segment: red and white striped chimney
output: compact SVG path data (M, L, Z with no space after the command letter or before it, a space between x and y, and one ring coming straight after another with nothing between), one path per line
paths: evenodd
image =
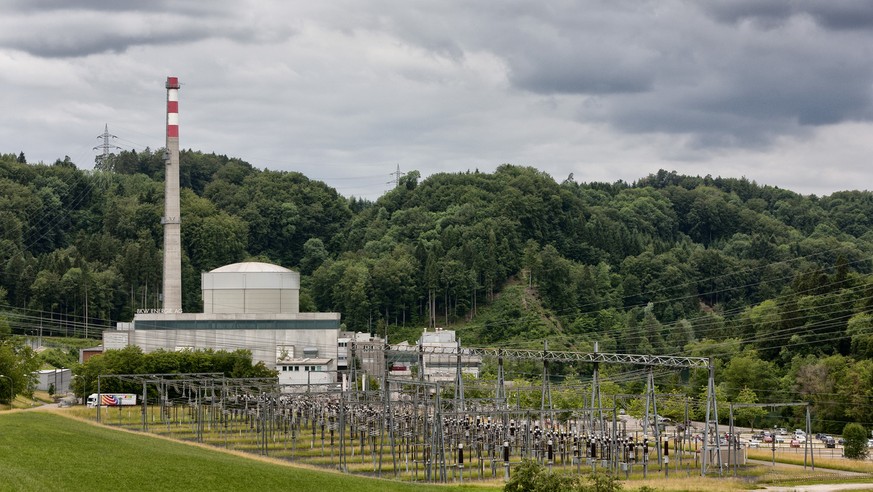
M166 82L167 96L167 138L179 138L178 128L179 124L178 119L178 91L180 87L177 77L168 77Z
M162 222L164 226L163 302L163 313L182 313L181 290L181 242L180 199L179 141L178 98L180 85L177 77L168 77L166 83L167 94L166 143L167 150L165 176L165 208Z

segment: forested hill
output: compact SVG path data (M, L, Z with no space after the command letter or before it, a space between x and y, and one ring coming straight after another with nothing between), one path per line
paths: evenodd
M534 346L549 338L555 347L588 349L596 339L604 351L718 356L725 397L735 399L746 386L765 399L793 396L854 399L857 416L840 407L834 417L873 422L870 397L873 390L873 282L871 278L873 193L852 191L818 198L734 178L689 177L661 170L632 184L559 182L535 169L504 164L493 173L436 174L422 181L414 171L374 203L341 196L334 189L297 173L260 170L239 159L187 151L181 154L185 311L200 310L199 273L232 262L257 259L300 270L304 278L303 309L340 312L348 329L404 334L398 326L456 325L470 344ZM161 272L163 169L162 151L121 152L95 172L81 172L67 160L50 165L28 165L22 155L0 155L0 303L35 317L41 314L55 318L55 324L80 333L87 304L90 327L104 320L129 320L136 308L157 307Z

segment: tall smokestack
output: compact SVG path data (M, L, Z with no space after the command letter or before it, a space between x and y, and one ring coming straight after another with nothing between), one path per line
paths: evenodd
M180 217L180 189L179 138L178 103L179 82L177 77L168 77L166 82L167 96L167 125L166 142L167 154L165 158L166 167L165 172L165 201L164 216L162 220L164 228L163 302L163 312L168 313L182 313L181 292L181 248Z

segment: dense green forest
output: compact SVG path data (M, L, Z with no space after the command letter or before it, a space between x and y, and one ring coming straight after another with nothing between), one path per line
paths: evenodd
M346 328L413 340L425 325L456 328L467 346L541 347L545 339L553 349L590 351L597 340L601 351L706 356L715 358L719 397L725 401L813 401L818 425L839 430L849 420L873 427L873 192L845 191L824 197L806 196L744 179L683 176L663 170L632 183L562 183L535 169L504 164L492 173L469 172L437 174L422 180L414 171L375 202L344 197L326 185L297 173L260 170L239 159L185 150L181 154L184 309L200 311L200 272L243 260L268 261L302 272L301 309L341 312ZM24 155L0 154L0 302L15 333L33 333L38 329L63 335L90 336L117 321L130 320L137 308L158 306L161 281L163 151L122 152L92 171L81 171L68 158L51 164L28 164ZM697 374L675 374L663 389L698 396L706 381ZM590 367L554 367L557 377L584 378ZM517 370L536 377L536 368L518 366Z

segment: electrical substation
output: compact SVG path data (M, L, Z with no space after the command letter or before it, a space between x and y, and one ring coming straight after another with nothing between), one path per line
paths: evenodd
M746 455L736 439L719 434L718 413L709 358L477 348L430 348L419 345L400 351L384 346L386 362L401 352L413 352L422 360L427 352L444 357L475 356L497 360L497 377L488 389L481 380L475 383L477 398L465 398L465 383L460 368L454 381L431 381L421 377L393 377L386 371L380 379L351 367L345 380L349 383L279 385L279 379L233 379L211 374L99 375L98 392L110 387L138 388L139 407L97 408L97 419L104 423L337 470L408 481L441 482L506 479L523 459L535 460L550 469L584 473L602 471L623 478L676 475L724 476L730 466L744 463ZM659 399L671 396L655 394L655 374L687 369L707 371L710 377L705 405L708 425L685 423L669 434L657 420ZM560 362L588 363L595 369L591 382L576 388L586 402L579 408L552 408L549 364ZM600 395L598 368L601 364L619 364L647 382L644 395ZM542 387L507 387L503 364L512 360L540 361L543 369ZM624 409L632 399L645 404L644 416L640 421L630 420ZM538 408L521 406L521 392L540 392ZM371 389L361 389L369 379Z
M132 323L120 323L117 330L104 332L105 349L136 345L145 350L250 349L255 362L262 362L280 374L274 379L235 379L212 373L174 374L102 374L97 377L96 402L105 394L122 390L137 394L137 406L96 407L96 418L101 423L340 471L414 482L454 482L508 479L523 460L534 460L550 470L580 473L605 472L623 480L673 475L721 477L745 463L746 454L734 429L731 405L729 433L720 432L713 364L710 358L602 353L595 342L593 352L551 351L546 342L542 350L462 347L451 332L425 333L417 345L388 345L384 340L340 333L340 313L299 313L299 274L280 266L254 262L233 264L203 274L204 313L183 313L181 307L179 172L178 78L167 78L167 144L164 230L165 234L163 308L137 313ZM684 419L669 430L662 422L657 406L679 396L658 394L655 378L702 370L707 382L705 397L696 402L683 396ZM575 394L576 408L557 408L553 405L550 364L573 364L591 377L581 385L560 387ZM601 394L601 366L611 366L609 381L645 381L645 391L635 395ZM541 366L541 386L511 384L504 365ZM482 361L494 369L490 380L478 378ZM694 423L690 417L690 405L705 419ZM630 407L643 408L642 417L631 418ZM530 381L530 373L510 375ZM807 405L807 436L810 419Z

